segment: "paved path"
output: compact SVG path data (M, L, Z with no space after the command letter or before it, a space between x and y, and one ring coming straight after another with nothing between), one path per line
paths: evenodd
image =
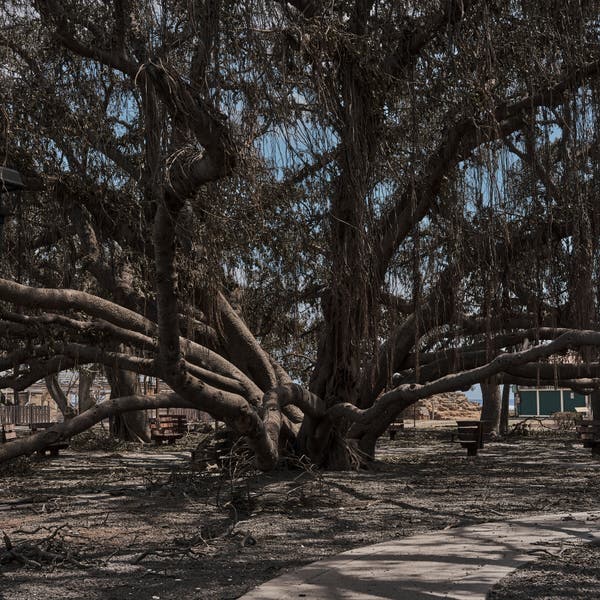
M450 529L399 539L349 551L309 565L266 583L243 596L242 600L431 600L437 598L464 600L484 600L490 587L517 567L540 556L540 551L557 552L564 542L577 538L588 541L600 538L600 512L540 516Z

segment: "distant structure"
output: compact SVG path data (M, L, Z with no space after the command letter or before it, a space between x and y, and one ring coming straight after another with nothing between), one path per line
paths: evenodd
M548 417L555 413L562 412L579 412L590 411L590 397L565 388L531 387L517 386L515 392L515 415L521 417Z
M481 405L468 399L466 395L460 392L448 392L435 395L428 398L419 400L414 404L405 409L399 416L402 419L413 420L445 420L468 419L480 419Z
M7 388L0 389L0 423L14 423L21 424L33 422L59 422L63 420L63 416L56 403L51 396L44 380L40 380L17 394L16 402L14 396L14 390ZM79 406L79 374L77 370L61 372L58 376L59 384L70 405L77 413ZM191 408L168 408L164 409L148 409L149 416L155 417L160 414L185 415L190 422L201 421L212 421L211 417L205 412ZM109 382L103 374L97 373L89 390L89 394L93 404L98 404L110 398L111 391ZM169 388L158 378L139 375L140 393L147 395L154 395Z

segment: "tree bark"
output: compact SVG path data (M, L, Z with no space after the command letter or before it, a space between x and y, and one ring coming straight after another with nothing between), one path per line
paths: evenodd
M117 439L128 442L142 442L149 443L151 440L148 416L146 411L134 411L125 413L118 413L112 416L110 420L110 432ZM111 399L129 396L135 396L139 391L139 384L137 374L132 372L114 369L107 369L106 372L111 388Z
M481 420L489 421L490 423L488 429L492 434L498 435L499 431L501 410L501 401L500 386L493 380L489 380L485 383L481 383L482 397L483 402L482 407Z
M500 423L499 427L499 431L500 435L504 436L508 434L509 426L509 410L510 388L510 384L506 383L503 386L501 406Z
M79 383L78 387L79 409L79 413L85 412L95 404L94 400L91 396L91 387L95 378L95 372L81 368L79 371Z
M595 391L591 393L591 405L592 419L596 420L600 420L600 391Z
M58 407L62 414L64 419L67 420L73 418L76 414L75 410L71 407L67 397L60 386L57 375L53 374L45 378L46 386L50 395Z

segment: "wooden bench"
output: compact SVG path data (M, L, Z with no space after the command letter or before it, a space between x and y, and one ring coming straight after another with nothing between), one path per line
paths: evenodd
M476 456L479 449L484 448L484 440L490 425L488 421L474 420L457 420L457 440L463 448L466 448L468 456Z
M184 415L170 415L159 415L158 417L150 419L150 425L151 439L157 444L162 444L165 440L168 444L172 444L178 439L182 438L187 432L187 417Z
M389 436L389 440L394 440L398 431L404 431L404 421L402 418L391 423L388 428Z
M591 448L593 455L600 455L600 420L583 420L577 427L577 433L579 438L582 442L584 447Z
M59 456L59 450L68 448L71 440L67 439L51 443L43 449L37 450L37 454L44 456L48 453L53 457ZM48 429L58 423L52 422L42 422L38 423L34 423L30 424L30 430L32 434Z
M0 443L5 443L17 439L16 429L14 424L10 423L5 423L0 426Z

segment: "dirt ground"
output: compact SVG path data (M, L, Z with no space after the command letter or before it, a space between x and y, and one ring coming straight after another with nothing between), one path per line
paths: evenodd
M61 599L122 600L127 598L208 600L237 598L249 589L290 569L351 548L426 531L538 513L600 509L600 463L576 442L574 433L520 437L490 444L473 459L457 444L450 443L450 430L408 431L393 442L382 440L374 470L356 473L322 473L298 465L265 475L249 470L243 461L233 463L227 473L190 470L189 451L196 439L162 449L123 448L83 452L69 449L58 458L21 461L3 474L0 484L0 527L6 534L0 558L0 600ZM599 548L572 546L551 550L534 566L519 571L502 581L491 596L496 600L535 598L600 598ZM588 587L586 596L573 595L583 580Z
M489 600L597 600L600 596L600 548L595 545L574 543L560 547L550 548L538 561L514 572L499 582L490 592L488 596Z

